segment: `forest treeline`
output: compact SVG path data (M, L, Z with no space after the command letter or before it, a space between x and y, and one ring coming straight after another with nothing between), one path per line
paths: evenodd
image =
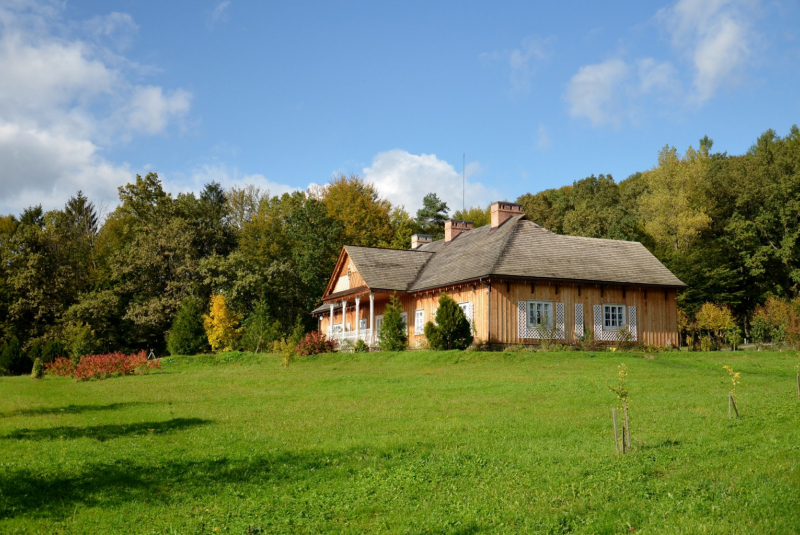
M314 327L309 313L318 303L343 244L408 249L412 233L423 232L441 236L446 218L472 219L477 227L489 222L488 206L453 212L434 194L427 195L416 217L379 196L374 187L356 176L339 176L323 187L275 196L251 186L226 190L211 182L199 193L167 194L155 172L119 188L119 205L109 214L100 214L93 202L78 191L61 210L43 211L40 205L0 218L0 358L6 372L23 372L30 360L26 355L79 342L93 351L153 349L162 355L178 310L190 300L197 311L207 310L211 295L223 294L230 309L245 321L257 313L259 329L268 324L271 338ZM753 312L770 298L788 300L797 296L800 270L800 132L796 126L783 138L770 130L761 135L746 154L736 156L715 152L707 136L681 154L669 145L659 152L657 166L617 182L609 175L590 176L561 188L523 194L517 199L530 219L556 233L640 241L690 287L679 296L679 307L691 319L706 301L727 306L747 336Z

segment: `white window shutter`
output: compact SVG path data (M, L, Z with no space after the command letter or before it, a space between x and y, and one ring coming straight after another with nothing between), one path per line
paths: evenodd
M628 327L633 341L638 341L637 317L637 313L636 306L629 306L628 311Z
M603 340L603 309L602 305L593 305L593 313L594 335L595 340Z
M576 338L580 339L584 334L584 325L583 304L575 304L575 334Z

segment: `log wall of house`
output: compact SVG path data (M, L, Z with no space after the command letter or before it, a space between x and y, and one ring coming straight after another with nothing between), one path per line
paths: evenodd
M600 285L553 284L541 282L535 283L493 280L490 294L486 284L478 283L449 288L445 290L457 303L470 302L473 306L473 327L476 340L486 341L491 326L491 342L499 344L539 344L537 339L519 338L518 321L518 302L530 300L552 301L554 305L563 302L565 310L565 340L557 340L558 343L576 343L575 330L575 303L583 303L584 325L589 329L593 328L593 305L620 304L627 306L635 306L637 313L637 341L645 344L666 346L670 343L678 346L676 290ZM435 290L414 295L398 294L402 307L408 318L409 345L413 348L424 344L424 335L415 335L415 310L424 310L424 322L431 321L440 296L444 290ZM375 298L375 316L383 315L390 293L376 293ZM354 331L357 327L354 297L349 296L346 321ZM361 296L359 317L366 320L369 329L369 298L366 294ZM326 312L319 323L322 332L327 332L330 322L330 314ZM341 323L341 309L337 309L334 323Z
M667 346L670 342L677 347L678 339L676 289L669 290L649 288L602 285L586 285L539 283L527 283L512 281L493 281L491 296L491 335L493 343L516 344L533 344L539 342L534 339L520 339L518 329L518 302L530 300L551 301L555 304L564 303L566 340L560 343L575 343L575 304L583 303L584 325L588 328L593 328L593 305L612 304L623 304L627 307L635 305L637 312L637 341L644 344Z

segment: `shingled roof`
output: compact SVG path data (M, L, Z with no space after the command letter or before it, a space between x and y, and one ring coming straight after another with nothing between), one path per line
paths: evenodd
M462 233L449 242L442 240L423 245L415 250L400 250L345 246L346 251L369 289L408 292L419 291L487 277L529 278L534 279L656 286L679 288L686 286L641 244L637 242L560 235L551 232L520 215L510 218L496 228L485 226Z

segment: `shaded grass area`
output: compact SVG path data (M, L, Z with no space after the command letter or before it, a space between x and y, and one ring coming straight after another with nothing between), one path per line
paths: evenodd
M800 404L795 393L795 353L660 353L652 360L620 353L477 353L420 351L400 354L334 354L303 359L283 370L272 356L233 354L169 359L161 373L81 383L58 377L35 382L25 377L0 379L0 533L315 533L319 532L482 533L679 533L796 533L800 528ZM628 364L634 453L616 457L609 411L615 398L607 389L622 362ZM743 373L738 395L742 419L727 420L728 380L723 363Z

